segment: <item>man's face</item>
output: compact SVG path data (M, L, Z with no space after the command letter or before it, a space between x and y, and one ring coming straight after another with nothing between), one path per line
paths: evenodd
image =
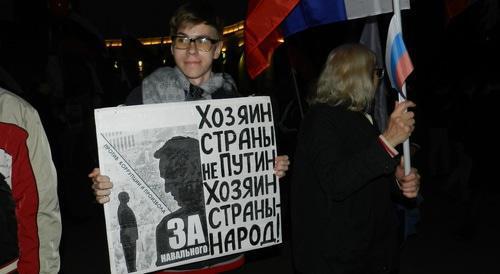
M199 86L210 78L213 60L217 59L220 54L222 46L222 42L217 42L213 44L210 50L206 51L197 50L195 43L193 41L187 49L177 49L173 44L171 50L176 64L192 84ZM182 25L177 31L176 36L185 36L189 38L205 37L216 40L219 39L215 28L205 24L200 24L196 25Z

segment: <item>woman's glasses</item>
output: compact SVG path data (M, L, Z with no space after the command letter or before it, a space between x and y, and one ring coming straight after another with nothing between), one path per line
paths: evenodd
M376 78L380 80L384 78L385 74L385 72L384 68L380 67L377 67L373 69L373 73Z

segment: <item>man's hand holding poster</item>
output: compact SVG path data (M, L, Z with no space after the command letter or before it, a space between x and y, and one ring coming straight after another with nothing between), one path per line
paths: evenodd
M111 273L144 273L165 268L278 244L281 240L279 184L273 170L276 146L271 104L268 97L249 97L234 99L212 100L97 109L95 113L100 166L102 174L108 175L114 184L110 202L105 205L105 212Z

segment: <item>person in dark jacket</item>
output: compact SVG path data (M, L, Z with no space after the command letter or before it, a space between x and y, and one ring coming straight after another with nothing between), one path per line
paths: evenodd
M389 273L397 268L398 228L396 212L390 195L400 195L413 200L419 191L420 177L416 169L412 168L408 175L404 175L403 163L394 147L406 140L414 129L414 113L407 109L416 105L410 101L397 103L384 132L380 134L365 110L373 99L375 90L382 75L381 69L377 68L375 55L367 47L357 44L346 44L334 49L329 55L310 102L311 106L301 125L297 143L291 196L292 242L294 264L298 273L363 273Z
M161 103L238 97L235 83L231 76L225 73L214 73L212 69L213 61L219 58L222 49L223 25L212 6L205 1L189 1L178 8L170 21L170 32L172 40L171 51L176 64L175 68L167 67L160 68L144 79L141 85L132 91L126 100L125 104L129 105ZM174 268L199 273L217 273L238 268L244 263L244 257L240 254L236 254L181 266ZM101 175L97 167L88 175L92 179L94 192L99 203L107 203L113 186L108 176ZM275 158L275 174L279 177L283 177L288 169L289 163L288 156L282 155ZM171 273L168 269L161 273Z

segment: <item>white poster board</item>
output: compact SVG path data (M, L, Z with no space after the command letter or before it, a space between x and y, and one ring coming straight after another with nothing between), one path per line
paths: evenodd
M105 108L95 110L96 130L101 174L109 176L114 185L110 196L111 202L104 204L111 273L144 273L184 264L265 247L282 243L281 214L278 179L273 172L276 144L270 97L246 97L242 98Z

